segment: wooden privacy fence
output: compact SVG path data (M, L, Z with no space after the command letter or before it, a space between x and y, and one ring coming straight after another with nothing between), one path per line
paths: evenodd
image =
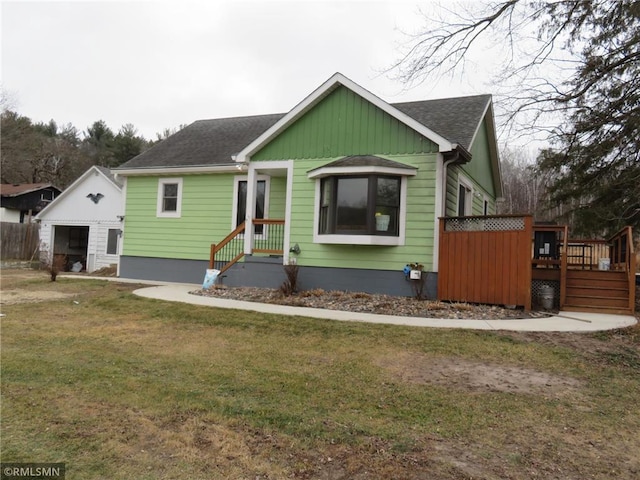
M38 258L39 236L39 225L31 223L26 224L1 222L0 227L0 235L1 239L0 250L0 255L3 260L30 260L34 258Z
M439 300L490 304L523 306L528 311L531 307L531 254L532 216L483 216L481 217L457 217L440 219L439 259L438 276L438 296Z

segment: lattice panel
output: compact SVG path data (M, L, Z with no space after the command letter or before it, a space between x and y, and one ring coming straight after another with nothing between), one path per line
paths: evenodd
M522 231L525 227L525 219L522 217L467 217L463 218L449 218L445 219L445 231Z
M532 296L531 298L533 307L541 308L540 301L541 288L545 286L552 286L554 290L554 308L559 310L560 294L560 282L556 281L544 280L532 280L531 287L531 292Z

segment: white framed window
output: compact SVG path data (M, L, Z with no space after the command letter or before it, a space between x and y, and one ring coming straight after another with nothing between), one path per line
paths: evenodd
M457 214L459 217L468 216L472 216L473 194L473 187L471 181L467 178L462 175L458 175L458 195Z
M248 183L248 176L234 176L234 200L232 212L232 221L231 228L234 229L239 225L246 220L246 203ZM255 213L254 218L259 219L268 218L270 183L270 177L267 175L256 175L256 181L255 204ZM264 225L254 225L255 238L260 238L264 233Z
M337 175L316 179L316 194L314 243L368 245L388 245L392 246L403 245L405 241L407 176L400 176L372 174L368 175Z
M417 175L417 168L387 159L371 156L353 156L343 158L308 172L308 178L316 180L316 186L314 212L314 243L335 244L398 246L405 244L407 178Z
M330 176L321 179L320 191L320 204L318 232L322 235L329 234L399 236L399 228L401 185L401 177L373 175L363 176Z
M107 255L117 255L118 251L118 240L120 233L120 229L108 229L107 241L106 252Z
M158 183L157 210L157 217L176 218L181 217L182 189L183 179L178 177L176 178L159 178Z
M486 216L490 214L490 203L488 198L489 197L483 196L483 215Z

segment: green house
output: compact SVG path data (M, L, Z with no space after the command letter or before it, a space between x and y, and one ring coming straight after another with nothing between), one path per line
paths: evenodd
M201 283L207 268L223 270L219 281L228 286L279 287L285 277L283 265L298 264L298 284L304 289L347 290L409 295L412 288L402 268L411 263L423 264L427 295L436 295L440 217L495 214L496 199L501 196L501 181L491 95L389 104L337 72L287 113L197 121L113 171L125 181L124 233L118 274L125 278Z

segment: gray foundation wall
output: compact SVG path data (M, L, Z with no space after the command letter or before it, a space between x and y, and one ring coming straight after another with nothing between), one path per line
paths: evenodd
M300 266L298 277L299 290L319 289L387 294L397 296L413 296L412 282L406 280L402 271L313 267ZM120 260L120 276L126 278L202 284L208 265L207 261L122 256ZM236 264L219 278L218 283L229 286L242 286L266 288L279 288L286 278L281 258L259 257L246 256L244 262ZM423 294L425 298L433 299L437 298L437 273L423 272L424 283Z

